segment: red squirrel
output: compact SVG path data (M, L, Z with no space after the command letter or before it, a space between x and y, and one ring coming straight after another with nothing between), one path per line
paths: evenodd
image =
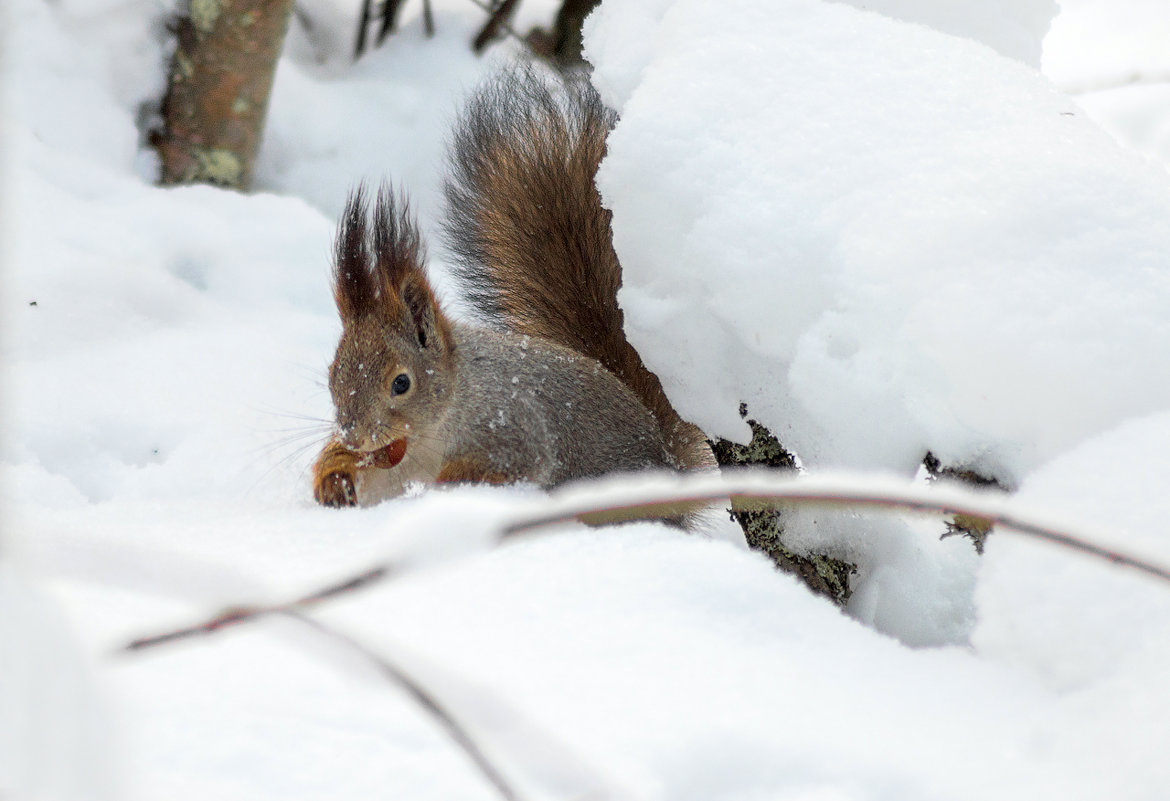
M370 213L368 195L361 187L350 195L335 243L334 295L344 329L328 377L338 426L314 465L314 497L327 507L367 503L400 493L406 482L531 482L543 487L618 471L707 468L716 464L704 434L676 414L657 379L625 337L617 296L622 271L612 243L609 211L603 208L594 178L616 118L584 77L547 77L528 65L505 70L472 95L456 125L450 150L445 229L460 289L489 327L478 327L451 320L439 305L426 276L423 244L405 201L383 186Z

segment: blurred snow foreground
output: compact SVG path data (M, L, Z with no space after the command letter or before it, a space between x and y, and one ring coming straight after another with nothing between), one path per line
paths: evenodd
M268 620L131 659L110 652L133 637L196 621L228 604L276 602L377 563L410 557L419 569L313 609L313 616L411 670L470 730L523 798L766 799L1164 799L1170 791L1170 591L1151 580L1039 544L994 534L982 559L933 523L886 515L795 512L788 525L792 548L824 550L859 564L848 617L725 536L688 536L651 524L592 530L575 526L485 549L506 521L544 509L548 498L528 487L425 492L373 508L340 512L312 507L305 472L332 410L318 382L337 336L326 276L332 222L351 183L391 173L415 194L425 227L434 227L444 131L460 94L493 65L465 52L480 12L458 0L437 3L439 37L423 42L411 16L388 46L349 69L329 47L352 23L338 8L318 9L337 29L294 30L278 75L255 195L152 187L135 123L140 103L160 96L165 47L154 3L15 0L10 19L4 249L4 568L0 575L0 793L7 798L493 798L496 793L426 713L352 653L292 621ZM1098 533L1101 543L1170 566L1170 370L1170 178L1164 168L1119 147L1035 70L1053 3L606 0L588 23L586 49L599 90L622 113L598 182L613 214L630 334L683 413L715 435L742 438L741 401L814 471L870 470L910 483L926 451L1018 488L1013 503L1049 509ZM306 450L284 438L285 414L310 417Z

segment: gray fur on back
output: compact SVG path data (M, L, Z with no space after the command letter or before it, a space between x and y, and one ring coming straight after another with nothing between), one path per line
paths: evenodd
M598 362L553 343L531 337L456 325L454 329L457 384L452 414L461 416L448 430L465 431L469 441L452 443L449 452L471 453L504 474L520 476L545 487L600 474L597 465L607 465L606 472L674 468L654 419L628 388ZM485 377L477 383L469 376ZM558 415L550 425L550 414Z

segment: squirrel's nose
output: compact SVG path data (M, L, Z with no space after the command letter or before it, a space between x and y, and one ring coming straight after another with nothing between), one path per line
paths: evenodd
M362 438L356 430L356 422L352 421L343 421L339 423L339 434L342 444L351 449L358 449L359 442Z
M365 452L376 450L378 446L378 436L359 429L355 422L348 425L340 425L340 438L343 445L350 450Z

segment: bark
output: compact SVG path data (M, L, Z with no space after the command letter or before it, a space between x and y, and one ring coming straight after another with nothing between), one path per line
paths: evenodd
M1005 482L993 477L984 475L968 467L943 465L933 453L928 451L923 460L923 465L932 480L950 481L976 488L1010 493L1013 489ZM970 540L978 554L983 555L986 539L993 529L993 522L989 519L967 514L955 514L946 522L946 530L941 537L961 536Z
M798 554L788 549L783 542L783 523L782 514L773 509L761 509L754 505L745 507L732 506L731 515L742 526L748 546L766 554L780 570L797 575L813 592L826 596L842 607L848 602L851 592L849 576L857 572L854 565L824 554ZM769 431L753 419L747 419L747 406L741 405L740 414L746 419L753 433L752 441L745 446L718 438L710 444L720 466L763 466L775 469L795 471L797 467L794 458Z
M177 21L177 45L170 71L168 91L162 105L163 129L153 137L162 165L160 184L208 183L246 190L250 183L254 160L260 145L273 77L293 6L293 0L190 0L189 15Z

